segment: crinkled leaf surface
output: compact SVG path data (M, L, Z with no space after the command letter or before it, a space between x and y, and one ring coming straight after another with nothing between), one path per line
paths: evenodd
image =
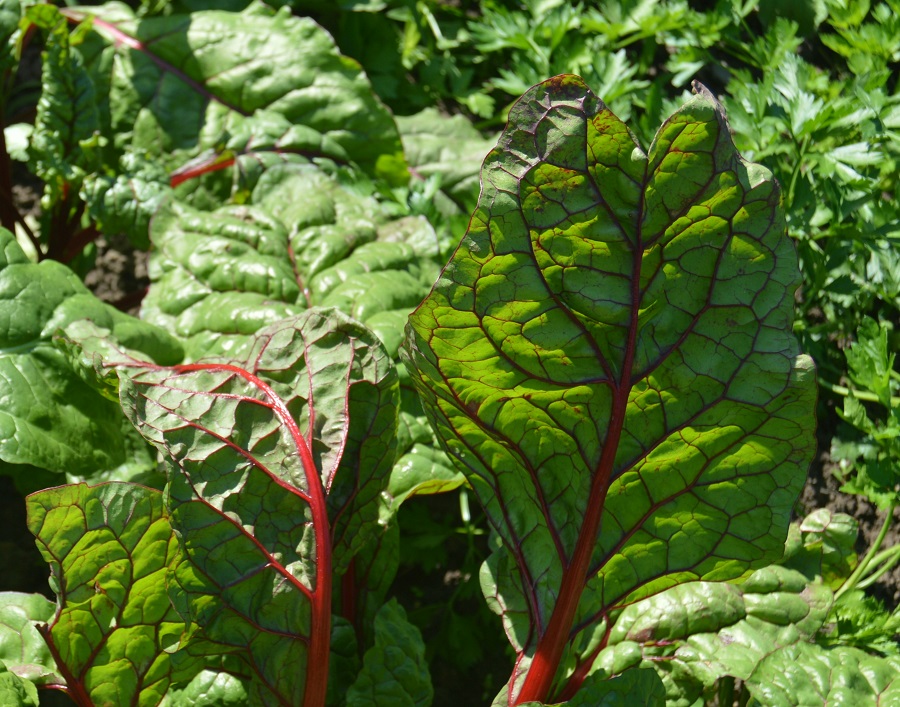
M885 658L870 655L858 649L842 646L826 649L815 644L800 643L784 647L761 657L761 662L745 683L758 703L773 707L798 707L808 705L852 705L862 707L878 707L896 704L900 699L900 657Z
M179 566L170 596L182 612L204 628L202 637L213 652L229 651L241 657L253 679L248 688L251 704L319 704L325 696L330 635L332 572L341 573L378 523L379 499L394 457L397 386L396 373L382 346L370 332L337 311L314 309L260 331L251 343L248 359L241 364L201 363L167 369L126 360L119 366L129 377L121 383L122 405L143 435L162 451L170 466L168 498L173 524L182 540L190 566Z
M11 474L19 467L27 474L28 465L60 474L91 476L135 465L134 451L145 445L129 428L116 402L103 397L77 375L62 352L50 342L55 332L74 321L87 318L110 331L110 336L124 346L142 351L162 363L175 363L183 356L180 344L164 330L126 315L95 298L73 272L58 262L50 261L34 264L25 256L12 234L0 229L0 399L0 457ZM146 453L143 462L152 463Z
M78 189L85 174L96 169L99 164L97 135L100 128L100 117L94 83L84 65L80 52L71 45L66 19L57 8L47 3L30 8L26 13L28 20L47 32L46 49L42 56L42 88L29 149L29 161L34 173L45 182L45 193L51 205L63 199L69 188Z
M384 224L375 200L354 194L312 166L292 165L268 171L258 183L249 207L228 207L209 214L173 202L154 218L151 235L155 248L150 264L151 287L143 306L142 316L185 340L189 358L233 351L264 325L297 314L312 305L335 306L374 330L393 354L399 346L406 315L422 299L437 272L435 234L426 221L417 219Z
M483 159L495 143L485 138L463 115L447 116L435 108L428 108L414 115L396 117L407 159L414 174L422 178L438 175L442 192L455 208L467 214L474 210L480 190L479 172Z
M778 566L771 566L757 571L740 585L714 582L692 582L680 585L630 606L622 612L609 633L607 645L600 651L594 665L595 669L612 675L636 665L656 668L666 685L669 704L686 707L702 697L710 701L717 680L726 675L747 681L764 656L782 647L812 641L827 620L834 596L827 587L810 581L799 572Z
M114 135L118 147L132 146L145 151L152 158L165 159L177 149L196 154L227 142L230 136L244 130L244 122L257 111L268 110L323 136L318 145L326 156L344 160L348 155L367 172L406 182L401 143L391 115L372 92L369 82L356 62L339 54L329 34L308 18L292 17L286 8L277 13L256 2L242 13L211 10L138 19L121 3L66 12L74 16L93 15L92 31L83 50L96 81L109 95L106 134ZM331 155L329 145L338 147Z
M425 647L419 630L407 621L405 610L393 599L379 610L375 620L375 645L366 652L363 667L357 679L348 689L346 699L347 707L378 707L385 705L400 707L430 707L433 697L433 693L427 663L425 659Z
M0 659L10 671L25 679L38 684L61 684L62 680L56 672L54 662L47 645L37 628L37 624L49 622L55 611L55 605L42 595L13 592L1 592L0 597Z
M134 484L112 482L91 487L82 484L58 487L37 492L26 499L29 529L36 536L39 550L50 565L54 587L58 595L58 609L44 634L71 694L83 704L128 704L154 706L161 701L173 681L189 680L202 666L176 648L188 626L176 613L166 593L166 576L179 562L179 547L163 505L162 492Z
M616 658L628 657L627 665L640 664L657 669L666 685L669 705L683 707L712 699L716 681L725 676L737 677L759 704L775 707L830 704L872 706L893 704L900 692L900 661L896 656L884 657L843 645L830 646L820 643L823 631L832 620L833 595L822 583L811 581L797 571L773 565L756 572L740 586L702 582L684 584L625 609L611 632L611 646L602 652L597 663L609 669L616 666Z
M637 599L691 579L730 580L781 555L792 508L813 452L815 387L812 362L801 354L791 332L793 293L800 279L795 252L785 233L778 188L767 169L744 162L736 152L720 105L703 89L664 123L647 152L577 77L563 75L532 88L516 105L497 147L484 162L482 194L468 232L431 293L411 317L406 352L432 422L448 453L462 467L504 544L482 574L486 595L500 613L519 658L508 691L509 704L552 698L558 666L574 665L573 682L587 671L593 656L579 648L604 616Z
M173 691L169 694L165 707L244 707L247 703L247 695L243 685L239 679L227 673L218 673L208 670L204 670L197 674L191 682L181 690Z

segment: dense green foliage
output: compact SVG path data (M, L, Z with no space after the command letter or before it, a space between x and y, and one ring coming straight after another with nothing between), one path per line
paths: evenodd
M79 704L289 705L610 704L805 704L822 698L855 705L887 704L900 689L899 615L866 592L900 560L900 547L887 543L900 475L900 333L900 4L895 0L809 0L801 3L514 0L298 0L269 3L152 0L74 8L0 0L0 376L0 469L28 499L28 526L51 570L57 605L36 594L5 592L0 599L0 703L50 705L55 687ZM855 519L822 508L787 526L814 449L815 379L803 350L816 362L820 451L845 492L870 498L885 520L873 543L857 558ZM102 238L121 236L149 254L149 287L119 303L142 301L135 317L101 301L83 284ZM39 212L21 214L23 184L42 190Z

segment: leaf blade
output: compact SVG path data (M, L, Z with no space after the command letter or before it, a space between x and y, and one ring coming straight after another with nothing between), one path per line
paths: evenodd
M666 122L645 154L625 127L577 78L563 75L532 88L511 111L510 122L482 169L483 191L467 235L430 294L410 318L405 353L441 443L466 474L505 545L508 592L515 610L505 616L507 631L520 655L509 689L510 705L526 699L546 700L560 660L581 631L628 601L691 578L729 579L780 554L792 504L812 454L814 383L809 360L802 358L791 333L792 293L799 280L793 247L785 237L778 190L766 169L744 163L735 150L720 106L704 89ZM676 460L682 450L692 457L683 474ZM590 656L581 656L579 670L589 668ZM504 584L494 576L488 591ZM741 499L732 512L728 496Z

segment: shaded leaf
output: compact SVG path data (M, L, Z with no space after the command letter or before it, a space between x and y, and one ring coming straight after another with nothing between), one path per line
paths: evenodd
M361 673L347 691L347 707L377 707L388 704L400 707L430 707L433 695L421 633L407 621L406 613L394 598L379 610L375 620L375 645L366 652Z

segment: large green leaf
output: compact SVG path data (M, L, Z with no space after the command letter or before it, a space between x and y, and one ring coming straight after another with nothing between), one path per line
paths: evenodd
M120 389L123 408L144 436L160 450L169 465L168 506L189 563L178 566L169 595L180 611L203 629L192 645L194 651L235 654L252 677L247 689L251 704L322 704L327 686L333 579L344 573L369 536L377 531L382 492L396 453L397 379L391 360L372 333L336 310L312 309L259 331L239 363L200 363L166 369L126 358L105 361L124 374Z
M406 353L431 421L447 452L466 474L504 545L482 571L483 586L519 656L508 689L509 704L550 698L588 673L607 617L636 600L690 579L732 580L781 556L792 509L814 449L815 382L811 360L801 355L791 332L793 293L800 279L795 252L785 233L779 190L766 169L743 161L734 148L721 106L704 88L663 124L647 152L577 77L563 75L532 88L511 110L510 122L484 166L482 194L468 232L431 293L410 318ZM564 664L572 677L556 672Z
M37 539L38 547L51 567L52 582L58 595L58 609L49 626L43 632L69 691L80 704L129 704L153 707L160 702L173 682L190 679L203 665L176 649L189 626L179 617L166 596L166 576L180 563L180 552L159 491L134 484L113 482L92 487L82 484L46 489L27 497L28 527Z
M91 476L103 472L138 470L153 463L141 439L131 431L118 405L85 384L51 340L55 333L74 321L87 318L108 330L112 338L127 347L140 350L162 363L175 363L183 356L180 344L164 330L126 315L97 299L70 269L54 261L31 263L10 233L0 229L0 376L3 392L0 396L0 458L4 472L12 474L27 486L31 467L43 468L59 475Z
M181 149L187 155L220 148L233 135L246 131L246 122L258 111L269 111L322 136L317 145L321 152L307 152L308 157L322 156L345 160L348 156L368 172L406 183L401 143L391 115L376 97L358 63L338 53L331 37L309 18L292 17L286 8L277 14L257 2L241 13L213 10L138 19L123 4L111 3L105 6L66 11L71 17L93 17L92 31L83 48L96 83L108 94L108 131L120 150L127 146L143 151L149 159L170 160L173 152ZM286 151L297 148L288 143Z
M72 47L65 18L56 7L43 3L29 9L26 14L28 20L48 33L42 66L42 92L38 103L34 129L29 150L29 159L33 172L45 182L44 210L68 197L69 190L77 191L85 174L96 169L98 164L100 118L95 87L78 50ZM62 253L53 253L54 258Z

